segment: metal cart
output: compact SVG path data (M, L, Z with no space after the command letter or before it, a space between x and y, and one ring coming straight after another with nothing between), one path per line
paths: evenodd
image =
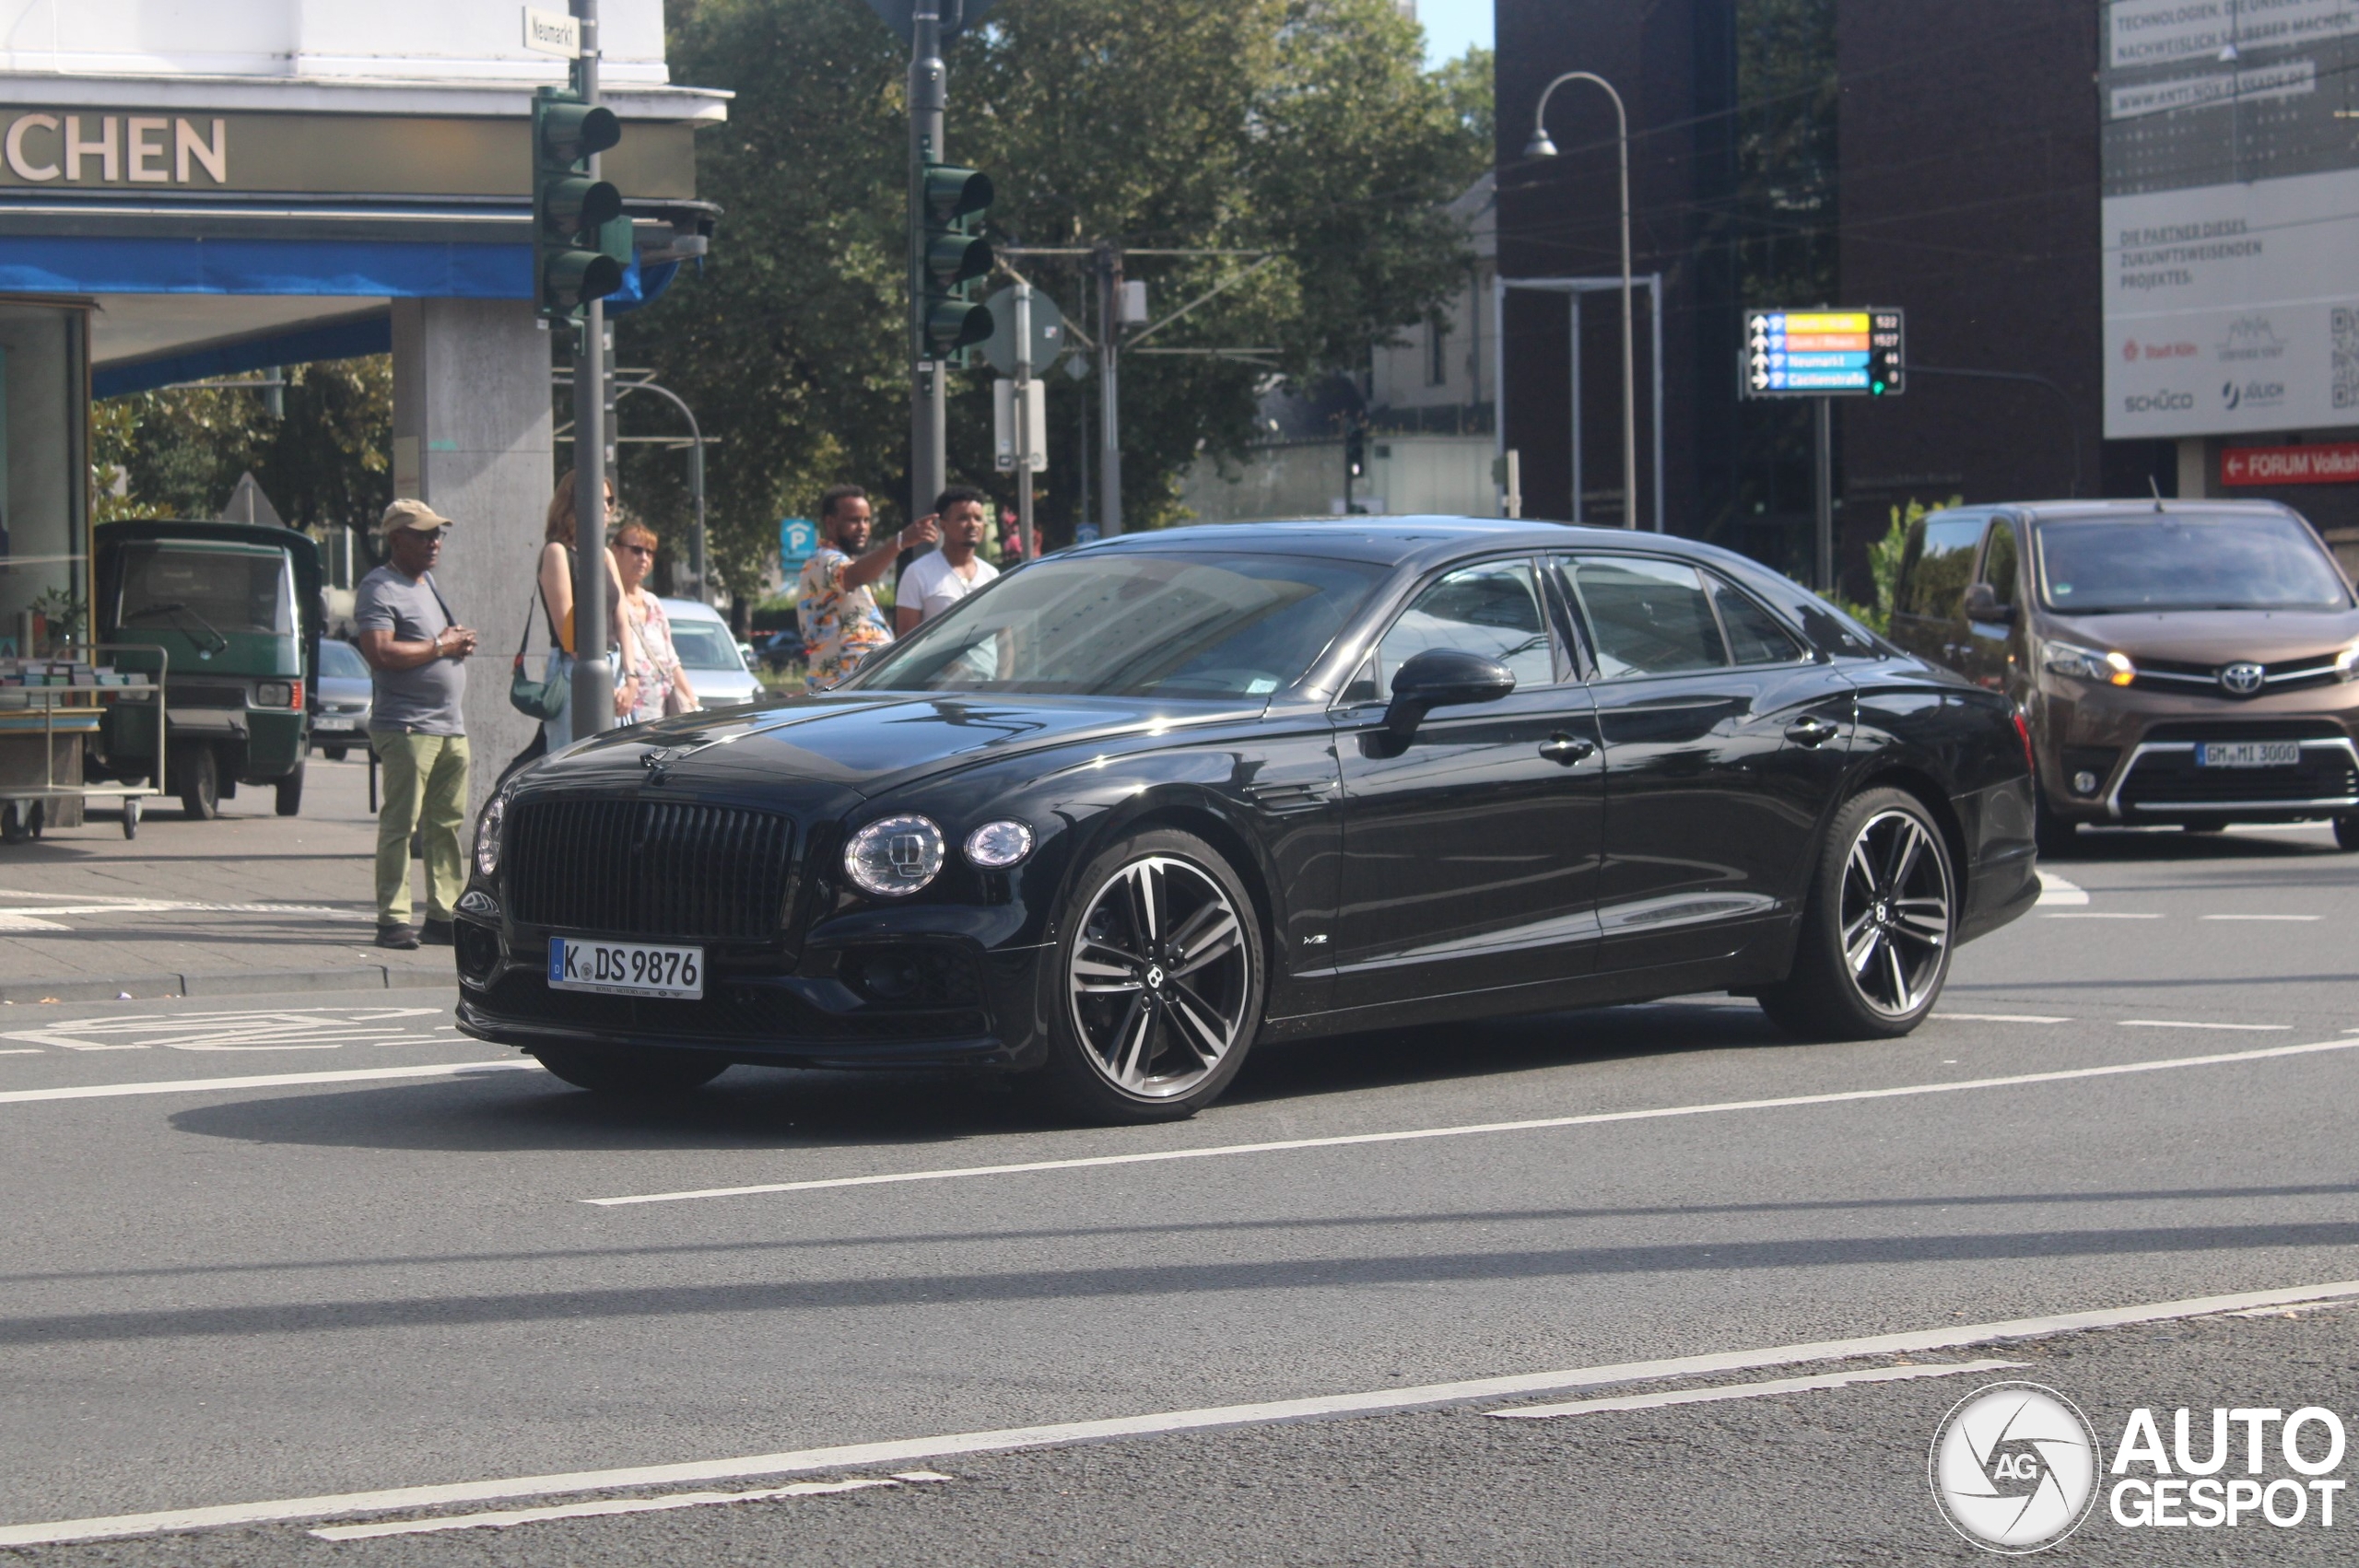
M167 725L165 694L169 651L152 644L86 644L88 653L135 653L153 660L152 683L144 685L0 687L0 746L38 737L42 754L41 783L0 783L0 844L17 844L41 836L49 802L69 799L119 801L124 838L135 838L144 800L163 793ZM148 784L100 784L58 778L58 742L69 736L96 737L109 709L133 705L151 706L155 723L155 766Z

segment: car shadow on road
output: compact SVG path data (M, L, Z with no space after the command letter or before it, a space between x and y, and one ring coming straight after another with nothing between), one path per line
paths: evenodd
M998 1136L1077 1129L1013 1082L994 1075L949 1072L848 1072L739 1067L698 1091L664 1099L635 1100L581 1093L546 1075L508 1074L304 1094L279 1094L190 1108L169 1118L176 1131L257 1143L477 1153L769 1150L930 1146ZM1619 1059L1767 1044L1784 1040L1753 1007L1677 1002L1356 1035L1257 1048L1220 1104L1242 1106Z

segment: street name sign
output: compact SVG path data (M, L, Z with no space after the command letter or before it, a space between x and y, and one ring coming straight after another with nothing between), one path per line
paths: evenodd
M529 51L567 59L579 58L581 53L580 20L568 14L527 6L522 11L523 47Z
M1903 310L1895 308L1861 307L1853 309L1757 310L1746 313L1741 377L1743 395L1752 398L1813 396L1895 396L1905 391L1905 329Z

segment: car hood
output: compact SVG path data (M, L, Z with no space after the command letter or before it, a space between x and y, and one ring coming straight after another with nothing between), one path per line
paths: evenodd
M2331 654L2359 639L2359 611L2165 611L2045 618L2041 632L2046 638L2123 652L2133 660L2170 661L2201 664L2249 661L2270 663Z
M593 790L653 786L698 793L769 796L786 785L804 810L833 813L935 772L1060 745L1114 741L1173 728L1250 717L1263 708L1128 698L986 694L968 696L843 693L691 714L606 733L571 746L532 769L531 786Z

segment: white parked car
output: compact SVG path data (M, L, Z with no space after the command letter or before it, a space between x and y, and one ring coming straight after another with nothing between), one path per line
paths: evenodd
M665 597L662 602L670 621L675 646L700 702L709 708L761 701L766 694L757 678L749 670L726 619L712 608L692 600Z

